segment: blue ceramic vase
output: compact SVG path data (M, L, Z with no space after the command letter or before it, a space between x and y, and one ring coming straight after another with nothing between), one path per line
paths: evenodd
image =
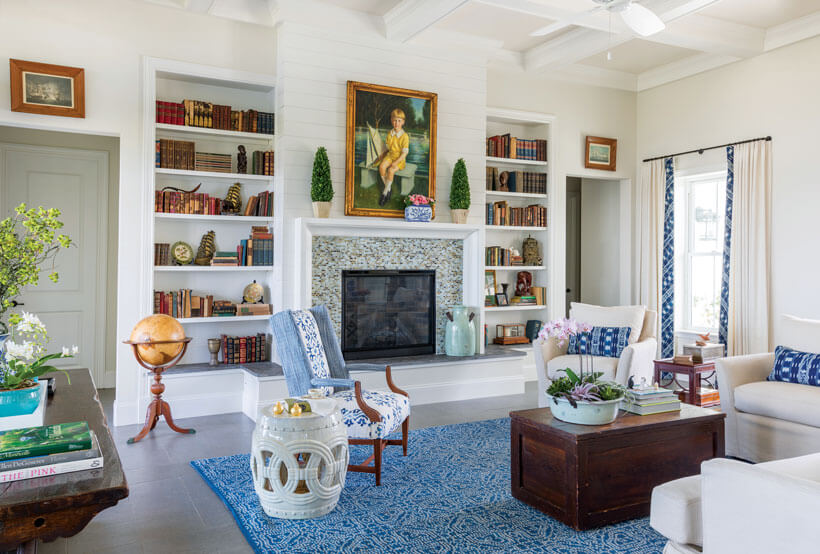
M470 356L475 354L475 325L473 321L474 313L467 313L468 308L462 305L452 306L450 311L446 312L447 320L445 330L445 353L449 356Z
M35 385L24 389L10 390L0 390L0 417L23 415L31 414L36 410L40 402L40 384L35 377ZM0 371L5 371L5 349L4 344L9 335L7 334L0 334Z
M405 207L405 220L411 222L428 222L432 220L432 207L429 205L411 205Z

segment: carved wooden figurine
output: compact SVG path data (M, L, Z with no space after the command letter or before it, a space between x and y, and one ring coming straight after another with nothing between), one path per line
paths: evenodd
M521 271L517 273L517 280L515 292L516 296L531 296L532 275L529 271Z
M246 150L244 145L238 145L237 164L237 172L241 174L247 174L247 159Z

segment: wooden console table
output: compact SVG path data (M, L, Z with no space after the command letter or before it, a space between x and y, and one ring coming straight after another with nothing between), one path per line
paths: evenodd
M128 487L118 454L88 369L69 370L71 381L70 386L64 373L58 372L48 375L56 378L56 394L47 401L45 424L52 424L85 420L97 436L104 459L103 468L19 481L0 485L0 551L16 549L20 552L36 552L36 543L38 539L48 542L60 537L70 537L81 531L96 514L128 496Z
M715 365L714 360L711 360L691 365L677 364L671 359L654 360L654 377L653 382L658 383L662 386L666 386L674 382L677 386L686 391L684 399L684 402L688 404L697 405L696 397L699 393L701 386L701 379L707 381L710 385L715 386L716 382L709 381L715 376ZM683 374L688 376L688 388L683 387L677 380L677 374ZM665 382L661 378L664 372L672 373L672 377Z

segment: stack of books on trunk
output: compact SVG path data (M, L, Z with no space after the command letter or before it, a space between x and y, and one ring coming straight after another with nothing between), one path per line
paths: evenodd
M718 389L701 387L695 394L693 404L702 407L711 407L720 406L720 398ZM688 391L684 390L678 390L676 393L681 402L685 401L687 397Z
M103 467L103 458L96 435L89 428L87 422L74 422L38 427L34 427L10 430L0 433L0 484L27 479L98 468Z
M626 395L621 405L622 409L635 414L642 415L647 415L680 410L680 402L674 391L661 388L656 389L631 389L626 392Z

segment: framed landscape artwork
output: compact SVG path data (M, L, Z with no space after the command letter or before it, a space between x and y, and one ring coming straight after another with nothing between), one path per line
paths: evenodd
M616 167L617 140L607 138L591 136L586 136L585 161L585 167L595 169L615 171Z
M347 88L345 215L363 216L404 217L404 198L413 193L435 198L436 138L437 94L433 93L348 81Z
M55 65L14 59L10 59L11 111L48 115L85 118L84 94L84 70L80 68Z

